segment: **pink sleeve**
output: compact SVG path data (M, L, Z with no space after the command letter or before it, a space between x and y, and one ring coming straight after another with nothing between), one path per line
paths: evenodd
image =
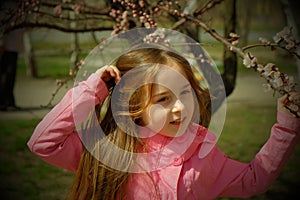
M76 172L82 151L82 144L77 131L75 129L77 125L84 121L90 112L94 107L105 99L108 94L108 91L105 84L97 74L93 74L85 81L81 82L75 87L68 91L61 101L45 116L35 129L33 134L28 142L28 146L32 152L50 164Z
M221 167L218 169L222 172L216 178L217 182L216 187L221 188L225 186L222 191L218 196L227 197L247 197L260 194L266 191L278 176L284 165L291 155L299 139L300 119L294 118L283 113L277 113L277 123L272 128L270 137L265 144L250 163L242 163L231 159L225 156L219 159L224 161L219 163Z

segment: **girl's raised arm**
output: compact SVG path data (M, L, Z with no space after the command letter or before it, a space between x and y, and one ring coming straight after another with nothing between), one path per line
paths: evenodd
M296 117L286 109L283 107L290 101L299 99L300 95L292 92L289 97L286 95L278 99L277 114L277 123L272 127L270 136L267 142L263 146L252 161L248 164L235 161L229 158L223 158L223 162L219 162L219 168L222 172L223 176L220 177L219 181L227 181L227 185L222 192L220 196L227 197L247 197L260 194L266 191L278 176L289 158L293 152L296 145L300 138L300 119Z
M110 75L110 67L105 67L91 75L86 81L81 82L75 87L68 91L61 101L45 116L35 129L33 134L28 142L28 146L32 152L50 164L73 171L74 173L77 169L82 151L82 144L75 126L84 121L92 109L106 98L108 94L108 90L106 85L106 81L112 78L116 80L120 76Z

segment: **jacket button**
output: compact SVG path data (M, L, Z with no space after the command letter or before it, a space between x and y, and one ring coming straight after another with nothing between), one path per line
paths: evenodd
M174 166L178 166L183 164L183 158L181 157L177 158L175 158L173 164Z

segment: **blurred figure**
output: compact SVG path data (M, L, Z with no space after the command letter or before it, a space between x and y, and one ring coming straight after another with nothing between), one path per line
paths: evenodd
M19 54L23 49L23 37L24 29L18 29L9 32L3 35L1 39L0 50L0 110L4 111L11 110L16 110L21 109L16 106L15 102L14 93L14 88L16 76L17 63Z

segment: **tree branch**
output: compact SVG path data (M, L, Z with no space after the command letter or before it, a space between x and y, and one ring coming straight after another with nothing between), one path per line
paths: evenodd
M213 8L217 5L223 2L225 0L210 0L206 2L202 8L196 10L193 15L196 17L201 15Z
M243 52L244 51L245 51L252 48L261 47L277 47L286 51L291 54L296 56L299 60L300 59L300 55L295 52L290 51L282 46L276 43L272 43L268 44L253 44L245 46L241 48Z
M24 23L17 25L16 25L12 28L15 29L27 27L42 27L47 28L54 29L65 32L72 33L79 33L95 31L102 31L113 30L113 26L110 25L108 26L92 27L72 28L64 26L55 25L55 24L44 23L34 22L36 23L30 22L24 22Z

